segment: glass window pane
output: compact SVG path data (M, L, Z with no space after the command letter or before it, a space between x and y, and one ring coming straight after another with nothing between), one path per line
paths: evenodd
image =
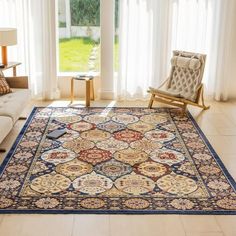
M59 43L59 72L78 72L99 71L100 63L100 0L58 0L58 9Z

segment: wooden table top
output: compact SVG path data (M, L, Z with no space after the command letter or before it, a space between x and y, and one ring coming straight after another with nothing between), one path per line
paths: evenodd
M1 71L5 70L15 67L22 64L21 62L7 62L9 63L2 68L0 68L0 70L3 70Z

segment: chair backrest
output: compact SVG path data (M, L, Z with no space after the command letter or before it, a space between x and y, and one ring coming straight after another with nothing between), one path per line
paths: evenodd
M181 51L173 51L173 56L171 60L171 71L168 82L167 89L180 94L184 98L191 101L195 102L198 96L198 92L201 85L205 66L206 56L207 55L203 54Z

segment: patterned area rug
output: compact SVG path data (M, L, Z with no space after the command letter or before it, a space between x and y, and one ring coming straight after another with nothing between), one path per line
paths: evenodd
M235 183L191 116L181 116L178 109L110 108L35 108L1 167L0 174L0 213L99 213L154 214L236 214L236 198ZM66 128L68 133L55 141L45 138L49 132L59 128Z

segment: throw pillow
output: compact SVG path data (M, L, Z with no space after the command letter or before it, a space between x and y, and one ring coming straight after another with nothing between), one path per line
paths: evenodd
M4 77L0 77L0 95L4 95L5 94L13 92L12 91L7 82L5 78Z

